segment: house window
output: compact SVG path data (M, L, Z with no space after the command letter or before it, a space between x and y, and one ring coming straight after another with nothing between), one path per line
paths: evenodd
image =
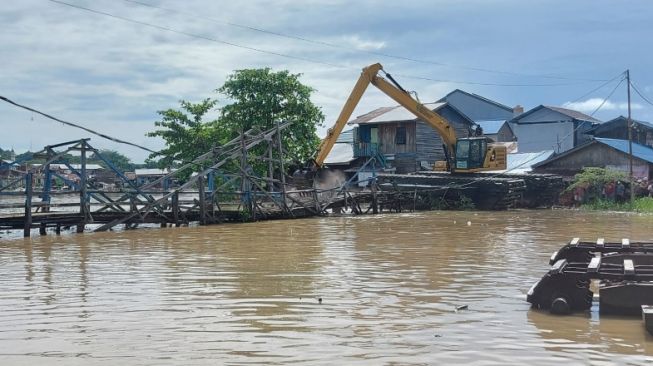
M397 127L396 130L395 139L395 143L398 145L405 145L406 143L406 127Z

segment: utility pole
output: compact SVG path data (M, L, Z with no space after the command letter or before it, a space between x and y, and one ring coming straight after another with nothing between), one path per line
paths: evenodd
M634 190L633 167L632 142L632 130L631 107L631 91L630 93L631 86L629 69L626 70L627 88L628 114L627 123L628 132L629 150L629 159L630 193L630 197L631 203L634 202Z

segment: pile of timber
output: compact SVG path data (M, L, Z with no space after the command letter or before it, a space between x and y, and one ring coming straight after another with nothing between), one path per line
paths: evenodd
M561 176L550 174L525 174L523 175L518 175L519 178L524 180L526 184L526 189L520 203L520 207L532 208L541 207L550 207L558 203L558 199L565 187L563 179Z
M380 185L390 185L407 187L414 186L420 186L420 190L425 191L429 187L434 191L446 191L461 197L466 197L474 203L475 208L483 210L504 210L512 207L516 207L521 200L526 190L526 180L509 176L498 176L471 174L455 174L435 172L419 172L412 174L379 174L378 181Z
M526 208L549 207L557 204L560 194L564 188L563 178L559 175L547 174L509 174L499 175L491 172L477 173L453 174L446 172L423 171L405 175L382 174L385 183L393 182L401 184L427 184L435 186L446 186L460 190L460 186L474 188L475 192L470 195L469 191L464 193L475 203L477 208L482 209L499 210L518 207Z

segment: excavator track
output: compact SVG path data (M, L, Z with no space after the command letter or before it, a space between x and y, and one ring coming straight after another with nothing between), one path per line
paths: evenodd
M587 310L591 307L593 295L590 289L590 281L599 281L599 311L604 314L639 315L643 305L653 305L653 243L638 242L633 244L627 238L618 243L607 243L601 238L593 242L581 242L579 238L574 238L571 242L552 254L550 261L553 264L550 269L527 293L527 300L535 308L546 309L556 314L563 314Z

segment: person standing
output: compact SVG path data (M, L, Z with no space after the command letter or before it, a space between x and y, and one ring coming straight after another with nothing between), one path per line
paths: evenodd
M625 198L625 188L624 184L621 181L617 181L617 184L615 189L616 197L616 201L619 202L623 202Z

